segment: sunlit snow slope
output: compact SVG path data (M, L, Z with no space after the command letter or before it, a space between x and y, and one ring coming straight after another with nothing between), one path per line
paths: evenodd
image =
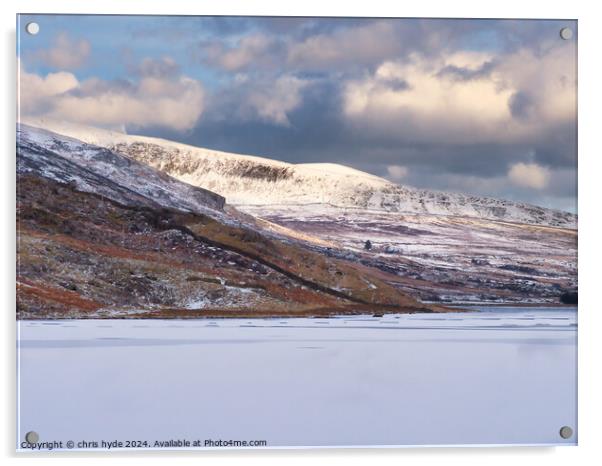
M229 204L240 206L275 206L312 205L314 210L322 206L391 212L418 213L472 217L521 223L571 228L576 228L576 216L570 213L543 208L527 204L470 195L432 191L397 185L379 177L341 165L328 163L294 164L259 157L222 152L191 146L156 138L138 136L45 119L38 119L25 122L96 145L105 147L156 168L180 180L221 194Z

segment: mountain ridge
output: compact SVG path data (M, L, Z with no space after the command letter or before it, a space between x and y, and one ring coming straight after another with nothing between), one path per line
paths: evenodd
M478 196L413 188L395 184L385 179L347 166L331 163L294 164L256 156L216 151L152 137L129 135L113 131L45 119L29 121L29 125L37 125L58 133L106 148L153 167L183 182L215 192L226 198L226 202L245 211L245 206L272 205L295 205L328 206L343 209L357 209L389 212L460 216L575 229L577 224L577 216L570 213L523 203Z

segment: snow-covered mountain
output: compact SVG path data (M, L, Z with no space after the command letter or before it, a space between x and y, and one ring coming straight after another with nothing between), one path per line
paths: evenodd
M405 299L399 292L425 300L449 302L558 302L562 294L577 290L576 233L569 222L543 209L540 219L534 214L538 208L511 205L502 217L475 210L471 216L454 204L460 196L451 195L446 210L438 198L426 197L422 211L398 212L401 202L389 208L370 206L375 194L363 204L358 194L367 189L383 197L390 189L406 193L408 206L416 190L396 186L384 180L337 164L293 165L256 157L220 153L158 140L72 126L53 128L74 138L21 123L17 133L18 206L21 241L28 241L21 259L32 259L30 271L23 267L23 284L38 283L30 304L35 307L39 296L66 286L83 290L83 296L108 305L134 305L125 294L114 288L122 282L141 287L138 275L130 275L131 263L109 265L118 258L148 259L154 278L158 261L172 264L175 259L184 269L205 270L201 283L168 267L162 281L144 283L145 295L156 296L156 304L180 307L216 305L223 310L252 302L262 309L290 309L290 279L296 284L294 301L305 302L308 294L317 293L314 304L338 306L349 298L340 296L343 292L353 294L351 302L388 303ZM240 284L257 281L262 266L273 271L276 285L286 291L279 296ZM238 207L224 206L224 196L179 180L196 180L238 200ZM108 269L90 268L89 252L98 250L103 259L93 259ZM48 243L68 241L55 246L63 253L48 257ZM69 277L56 281L68 271L57 263L70 256ZM102 288L89 288L99 274L107 278ZM272 290L273 279L266 275L259 284ZM165 301L164 285L173 291L173 299ZM189 238L191 229L209 241ZM436 208L445 215L429 213L426 208ZM69 301L78 297L61 295L57 298ZM209 298L207 287L219 294ZM332 186L332 196L328 196L327 182ZM72 240L80 241L77 253ZM46 263L47 268L39 268L39 261ZM374 288L378 276L383 280ZM53 240L47 234L59 234Z
M139 205L168 207L190 212L207 213L208 209L214 211L222 211L224 204L224 197L202 188L183 183L144 164L122 155L111 152L105 148L96 146L42 129L20 124L17 131L17 172L21 174L32 173L63 183L72 183L81 191L98 194L125 204L135 203Z
M246 315L327 315L337 313L378 312L408 312L446 310L440 307L422 304L387 282L396 278L356 262L351 262L323 253L318 241L309 243L309 235L296 235L284 228L239 212L230 206L224 207L224 198L217 194L182 182L141 162L101 147L46 130L20 124L17 130L17 232L18 236L17 297L19 315L24 318L106 317L196 317Z
M217 193L225 197L227 202L244 210L246 206L308 206L317 211L321 207L425 214L469 217L574 229L578 220L574 214L511 201L453 193L424 190L395 184L385 179L348 167L332 163L293 164L260 157L215 151L156 138L123 134L123 133L44 119L28 121L31 125L45 128L108 149L153 167L182 181Z

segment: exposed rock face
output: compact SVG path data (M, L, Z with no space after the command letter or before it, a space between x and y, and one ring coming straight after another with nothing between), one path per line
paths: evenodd
M134 142L130 144L121 142L107 146L114 151L159 169L173 176L180 176L200 174L217 174L221 176L245 178L272 183L293 178L294 168L286 166L276 166L272 164L265 164L258 161L241 159L234 164L218 160L213 163L209 164L203 158L187 157L186 152L179 149L167 150L162 145L144 142Z

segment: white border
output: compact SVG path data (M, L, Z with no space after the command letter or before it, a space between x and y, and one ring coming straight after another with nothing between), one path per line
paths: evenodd
M277 464L298 464L308 462L348 465L371 463L378 464L422 463L429 462L467 465L507 465L510 461L534 465L596 464L602 454L600 397L602 393L599 358L602 327L597 291L599 287L601 256L600 252L602 195L598 178L602 172L599 123L601 107L600 88L602 81L599 54L601 18L594 2L585 0L528 2L524 0L501 0L489 2L471 0L398 2L380 0L332 2L321 0L305 0L296 3L264 0L230 0L194 2L183 0L106 0L102 2L63 0L5 0L0 3L3 39L2 58L2 74L3 110L0 114L3 146L2 163L2 205L3 265L2 272L4 332L3 383L4 404L1 436L4 456L20 465L32 463L38 458L55 458L59 464L72 461L95 464L105 458L113 461L126 458L128 463L164 464L166 459L185 463L237 461L252 465ZM109 454L87 452L59 453L15 456L15 399L14 242L15 46L15 16L16 12L152 14L193 14L339 16L458 17L577 18L579 22L579 273L580 301L579 332L579 447L522 447L381 449L257 450L186 452L117 452Z

